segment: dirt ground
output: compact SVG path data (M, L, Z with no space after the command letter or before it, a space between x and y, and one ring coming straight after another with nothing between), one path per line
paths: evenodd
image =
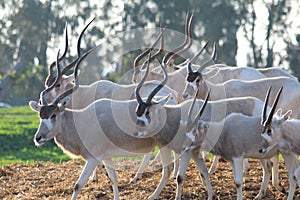
M72 194L72 189L82 169L84 162L77 160L71 161L59 164L50 162L45 164L38 163L30 165L16 164L8 166L4 166L0 168L0 199L70 199ZM153 192L161 177L161 169L159 164L147 168L141 179L133 184L129 184L130 179L134 174L139 165L140 161L130 161L116 161L116 168L118 176L119 192L120 198L133 200L138 199L146 199ZM222 162L218 164L216 173L212 175L210 179L217 199L236 199L236 194L235 185L233 181L232 171L228 162ZM100 171L96 182L90 182L85 185L79 195L78 199L113 199L113 195L110 182L105 173ZM184 182L182 194L182 199L207 199L207 194L201 181L200 176L193 162L191 162ZM243 193L244 199L253 199L259 191L262 177L262 171L259 162L250 160L251 169L244 178ZM176 183L174 179L170 179L160 196L160 199L175 199ZM267 197L263 199L286 199L287 193L280 192L270 185L267 191ZM280 162L280 179L283 187L288 190L287 174L284 164ZM300 199L299 189L297 187L296 199ZM207 166L211 165L208 161Z

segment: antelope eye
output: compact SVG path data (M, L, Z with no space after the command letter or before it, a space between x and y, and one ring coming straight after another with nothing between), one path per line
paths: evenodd
M58 88L62 85L58 84L54 87Z
M55 119L56 118L56 114L53 114L51 117L51 119Z
M267 134L270 136L272 134L272 130L270 129L268 129Z

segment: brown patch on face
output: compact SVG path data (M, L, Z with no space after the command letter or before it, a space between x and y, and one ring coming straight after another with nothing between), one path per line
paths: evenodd
M42 106L40 111L39 113L39 117L42 119L47 119L52 115L54 111L58 110L58 107L54 105L45 105L47 106Z

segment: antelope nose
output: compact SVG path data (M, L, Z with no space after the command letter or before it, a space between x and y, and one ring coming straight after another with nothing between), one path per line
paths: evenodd
M136 124L139 126L143 126L144 127L145 126L145 122L142 120L137 120Z
M183 94L183 98L186 99L188 98L188 94L184 93L186 94Z
M37 136L34 138L35 145L36 144L38 146L39 146L45 143L46 141L46 135L42 134Z
M42 137L43 136L39 136L35 138L36 142L37 142L41 141Z
M259 153L263 153L264 152L262 148L261 150L260 148Z

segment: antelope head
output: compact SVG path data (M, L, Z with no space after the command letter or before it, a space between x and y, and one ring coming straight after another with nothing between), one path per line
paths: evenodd
M95 49L92 49L87 52L80 58L76 64L74 71L75 85L71 88L70 88L59 95L54 99L52 103L48 103L46 99L45 95L51 87L47 88L41 92L41 104L35 101L29 101L29 105L32 110L38 112L40 120L39 127L34 137L34 141L37 146L43 145L45 143L49 140L53 139L56 135L60 133L62 122L61 124L61 119L66 107L70 103L70 99L69 95L73 93L79 87L78 74L79 66L83 59ZM58 52L56 61L56 65L59 65L59 50Z
M217 53L216 52L216 46L214 43L214 46L212 54L209 60L208 60L199 67L198 70L194 71L193 72L192 66L192 62L189 62L187 67L187 71L186 84L185 88L183 92L183 98L185 99L189 99L193 97L193 94L198 90L196 89L200 87L199 86L204 84L204 82L202 74L203 70L213 62L215 61ZM203 48L199 51L200 53L204 51L206 48L208 44L208 42L207 41Z
M45 93L46 98L48 101L52 101L57 96L66 90L73 87L74 85L74 72L70 75L66 75L66 73L74 67L80 58L81 54L80 48L81 40L85 31L95 18L93 18L84 28L80 34L77 41L77 58L69 64L61 71L57 64L56 66L54 61L49 67L48 77L46 78L45 85L46 88L50 88L51 85L51 89L48 89L46 95ZM67 24L65 30L65 49L63 54L59 59L60 62L65 56L67 52L68 44ZM54 74L54 67L56 67L57 72L56 77Z
M262 133L261 134L262 138L261 149L258 151L261 153L267 153L280 143L282 136L282 125L283 127L285 121L288 120L292 113L292 111L290 110L286 112L286 113L282 115L282 110L279 108L275 114L275 110L278 103L283 87L281 87L277 94L273 104L270 112L268 116L267 115L267 106L268 104L271 87L268 90L265 100L264 108L262 113L262 117L261 124L263 127Z
M147 134L152 133L156 134L158 129L159 130L160 125L163 120L161 119L164 115L165 117L165 110L162 106L168 101L169 97L169 94L167 97L163 98L158 101L154 101L153 98L166 83L168 78L166 69L163 66L161 62L160 61L160 65L164 73L164 80L153 90L145 101L140 96L139 92L145 81L147 77L149 70L149 66L150 56L149 56L147 69L145 74L143 78L139 84L137 86L135 90L135 93L138 104L136 109L137 121L137 137L141 137L150 136ZM160 118L156 117L160 115Z
M207 132L206 127L204 131L203 126L202 120L200 120L208 101L210 94L210 90L208 93L204 102L193 120L192 117L192 113L197 96L199 89L198 89L194 96L193 102L192 103L189 109L188 114L187 121L185 122L186 132L186 140L183 145L183 151L188 151L192 149L196 144L197 146L201 145L204 140L205 137Z

